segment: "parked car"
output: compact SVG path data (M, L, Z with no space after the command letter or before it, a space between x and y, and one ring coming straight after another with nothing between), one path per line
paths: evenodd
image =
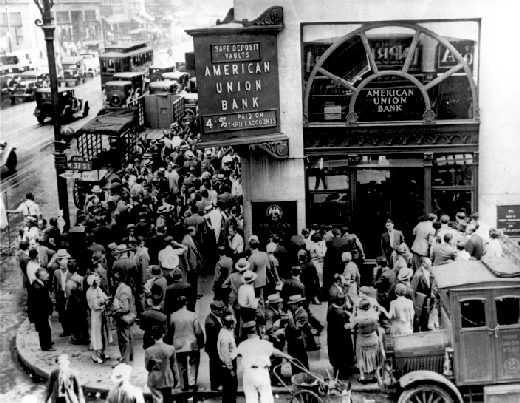
M171 72L175 72L176 70L175 64L166 64L164 65L153 65L149 67L149 78L150 82L163 81L163 77L162 74L165 73Z
M86 72L86 68L85 63L82 57L78 56L72 57L67 57L62 60L63 75L59 79L59 83L65 83L65 86L68 86L69 84L78 85L83 82L85 82Z
M185 72L174 71L176 72L172 72L164 73L162 75L164 80L167 81L176 81L179 85L179 89L182 90L189 88L190 84L189 82L190 78L190 74Z
M64 121L71 121L77 116L85 117L89 114L89 105L87 101L74 97L74 89L59 88L58 91L58 107L60 118ZM43 124L47 118L52 118L52 101L50 88L41 88L36 90L36 107L34 113L39 123Z
M9 174L15 171L17 166L17 160L16 147L10 146L6 141L0 142L0 173L2 177L7 174Z
M177 82L169 81L158 81L154 82L151 82L149 86L149 93L152 94L177 94L178 90L178 84Z
M122 73L117 73L113 75L113 81L124 81L131 82L135 94L140 95L144 94L145 88L145 72L120 72Z
M110 81L105 84L105 101L107 106L114 107L125 107L131 100L135 99L135 93L134 88L132 82L128 81Z
M49 73L47 72L31 71L27 71L19 74L20 80L16 88L15 92L13 96L15 99L20 99L34 101L35 99L35 93L36 89L43 87L46 79L48 79Z

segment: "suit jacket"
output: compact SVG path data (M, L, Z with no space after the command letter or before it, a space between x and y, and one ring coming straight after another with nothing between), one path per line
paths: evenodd
M267 283L267 269L270 265L267 253L258 250L254 250L251 255L249 259L250 266L250 270L256 273L258 276L254 281L254 287L256 288L265 286Z
M49 292L47 285L42 285L39 281L35 281L32 283L31 302L31 309L35 320L48 320L49 315L52 315L53 309L53 304Z
M135 260L127 257L122 257L115 261L113 267L113 271L122 270L126 273L128 281L128 286L138 294L140 294L142 290L142 275L138 269Z
M143 339L143 347L145 350L150 346L154 345L154 340L150 333L153 327L163 327L166 332L167 326L168 318L165 314L158 310L151 308L144 311L141 315L139 326L144 332Z
M63 289L61 279L64 274L66 276L65 280L65 284L72 277L71 273L67 271L63 273L60 268L54 270L54 273L52 283L52 291L54 292L55 298L59 299L60 298L65 298L65 289Z
M229 304L235 309L238 305L238 290L242 284L242 273L238 272L232 272L229 276L224 282L222 286L223 289L229 290Z
M175 360L175 349L174 347L163 342L156 342L153 346L149 347L145 350L145 365L148 372L147 385L148 387L161 388L171 387L176 385L176 379L174 366Z
M423 221L418 223L414 229L412 233L416 236L413 244L411 250L417 254L423 256L428 256L429 248L429 244L428 240L431 235L435 234L435 230L433 227L433 221Z
M132 293L132 291L128 285L124 284L117 287L115 297L119 302L119 309L117 310L121 316L122 316L128 313L133 313L135 316L136 312L135 305Z
M56 369L52 371L50 376L47 382L47 390L44 401L48 402L50 398L50 403L54 403L58 402L59 388L59 380L60 370ZM71 375L66 383L71 386L71 388L77 398L79 403L84 403L85 401L82 389L75 375L71 374Z
M285 279L282 289L280 293L281 298L283 299L286 304L289 299L289 297L293 295L301 295L306 298L305 287L301 281L297 279L293 278L286 281Z
M198 315L194 312L190 311L185 307L184 307L170 315L169 324L169 329L167 337L167 343L171 340L176 352L180 352L199 351L204 345L204 335L198 319Z
M218 339L218 335L222 327L221 321L216 316L214 313L210 313L207 317L205 323L205 329L206 337L205 350L207 354L211 357L218 357L218 350L217 345Z
M432 266L436 266L448 263L449 261L453 261L456 259L457 253L456 249L451 246L447 244L435 244L432 248Z
M181 280L172 284L166 288L165 292L163 312L169 317L173 312L177 311L178 307L178 300L180 296L184 296L188 302L188 308L191 312L195 310L196 294L192 286L189 284Z
M381 244L382 256L386 257L386 258L389 263L392 251L396 249L400 245L405 242L404 237L401 231L394 229L393 232L394 232L393 241L393 245L390 245L390 235L388 231L384 232L381 237Z
M182 242L183 245L188 246L186 252L182 255L180 260L184 263L184 268L186 272L191 271L197 271L199 268L201 259L200 258L200 254L194 241L190 236L185 236Z

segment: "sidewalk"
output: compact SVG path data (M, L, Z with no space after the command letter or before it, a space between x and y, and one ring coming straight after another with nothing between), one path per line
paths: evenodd
M39 340L33 324L26 320L20 327L16 336L16 348L19 359L30 371L47 379L52 371L58 367L54 360L61 354L68 354L71 362L71 366L76 372L86 392L95 393L99 392L103 396L115 386L110 379L112 368L119 356L115 331L113 331L114 343L107 349L106 354L110 356L110 360L101 365L94 363L91 358L93 354L87 347L70 344L69 337L58 337L62 330L55 312L51 318L52 338L56 352L42 352L39 348ZM134 342L134 360L131 364L134 368L131 379L131 383L141 388L146 395L150 395L146 386L147 374L144 364L144 351L142 347L142 332L135 324L133 328ZM332 368L328 362L326 328L320 336L321 350L309 353L310 368L312 372L327 376L327 370L332 374ZM209 305L212 299L211 290L212 276L200 278L200 290L204 295L197 303L196 309L202 326L209 312ZM218 395L210 390L209 375L209 359L204 350L201 354L198 379L199 391L207 397ZM361 385L355 379L352 384L353 391L369 393L376 393L381 392L376 384ZM319 306L311 305L311 309L318 319L325 324L327 304L323 303ZM273 388L274 394L283 394L289 392L285 387ZM239 362L239 393L242 393L242 370ZM290 385L290 374L284 374L288 376L286 380Z

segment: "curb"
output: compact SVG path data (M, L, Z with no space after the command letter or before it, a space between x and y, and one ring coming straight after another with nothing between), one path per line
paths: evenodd
M31 373L46 380L50 377L50 373L37 366L31 358L30 350L24 346L26 332L29 325L29 319L25 319L21 326L17 329L15 344L16 354L21 365ZM192 397L194 401L198 401L213 398L221 398L221 392L201 390L196 392L183 392L177 391L173 393L174 400ZM357 393L374 394L384 394L384 391L372 386L355 383L352 386L352 391ZM87 384L81 384L85 394L91 395L95 395L99 393L101 397L106 397L110 389L108 389ZM285 387L272 387L273 395L290 395L291 391ZM152 395L149 391L142 391L145 398L151 399ZM237 396L244 396L243 390L239 387Z

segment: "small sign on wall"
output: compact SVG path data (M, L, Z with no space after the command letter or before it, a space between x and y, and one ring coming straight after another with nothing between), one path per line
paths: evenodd
M252 202L252 233L258 236L263 245L267 244L271 234L277 234L283 242L289 240L291 236L297 234L297 206L296 201L274 201L270 202Z
M497 206L497 229L501 229L505 235L515 237L520 236L520 205L504 205L500 206Z

